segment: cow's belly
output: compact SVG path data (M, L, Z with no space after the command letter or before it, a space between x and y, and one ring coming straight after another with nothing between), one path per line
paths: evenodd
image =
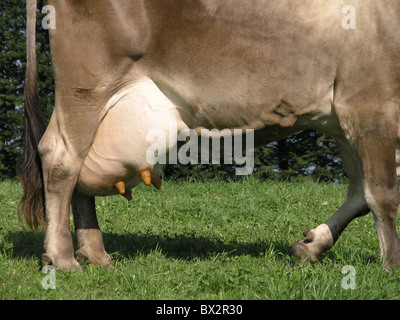
M77 189L86 194L96 196L120 194L121 190L115 186L122 181L126 190L134 187L142 181L141 175L145 170L147 174L151 173L153 182L158 179L158 166L153 165L147 156L147 151L154 142L154 136L165 136L165 150L159 149L159 152L167 152L169 146L169 130L171 125L182 127L175 105L160 92L153 82L145 80L140 83L134 85L123 94L121 99L117 99L116 103L112 105L100 126L93 144L83 164L77 183Z
M78 189L86 194L95 196L120 194L122 189L117 187L120 182L124 184L123 190L127 190L136 186L142 181L147 181L141 176L144 172L151 177L151 181L159 180L157 169L148 158L148 152L157 137L165 137L164 149L157 148L159 152L167 154L169 150L177 144L176 134L189 126L194 129L202 129L201 121L196 121L199 117L188 118L182 107L174 103L174 99L168 98L149 78L144 78L138 82L134 83L123 92L114 96L108 112L100 126L93 144L85 160L80 173L77 185ZM332 87L323 93L317 102L308 105L306 109L296 109L286 114L280 104L273 111L259 110L260 114L264 113L267 120L256 123L247 119L241 129L255 129L255 144L260 145L285 137L297 130L311 128L320 130L337 137L341 134L337 119L332 110ZM246 114L245 110L241 110L238 116L242 120L241 114ZM205 109L204 117L208 114ZM175 130L175 135L170 134ZM158 159L162 158L158 153Z

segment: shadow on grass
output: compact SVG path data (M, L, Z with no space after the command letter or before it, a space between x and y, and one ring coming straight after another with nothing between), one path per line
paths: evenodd
M118 234L104 232L103 237L104 242L107 252L115 259L128 258L132 259L139 254L148 254L158 250L167 257L179 259L192 260L197 258L204 259L209 259L218 254L224 253L232 256L247 255L256 257L263 256L267 250L272 250L280 257L286 256L291 254L291 245L283 243L271 243L260 241L245 243L234 241L226 243L218 239L214 239L195 235L172 235L162 236L154 234L146 234L142 233L134 234ZM4 240L0 243L0 250L13 258L27 258L34 257L40 260L43 252L44 232L22 231L8 233L2 236Z
M167 257L179 259L192 260L197 258L204 259L209 259L217 254L223 253L234 256L247 255L256 257L263 256L267 250L272 250L277 253L283 253L278 256L291 255L291 245L280 243L271 243L260 241L246 243L234 241L228 242L224 242L220 240L201 236L191 235L172 235L164 236L140 233L136 234L125 234L125 235L105 233L103 236L106 249L110 254L129 258L141 254L148 254L154 251L159 251Z
M224 242L219 239L193 235L162 235L141 233L133 234L129 233L123 234L110 233L104 232L103 239L107 252L112 256L113 260L132 259L139 255L145 255L160 251L165 257L175 259L183 259L189 261L197 259L206 260L212 259L219 254L224 254L228 256L242 256L247 255L255 257L261 257L272 252L276 259L286 259L291 256L292 243L274 243L261 240L253 242L238 242L236 241ZM41 265L41 257L44 252L43 246L44 242L44 233L31 231L19 231L3 234L0 243L0 251L8 257L16 259L35 258ZM355 259L363 264L367 264L376 261L375 257L365 254L361 254L356 258L350 248L337 257L331 250L321 255L319 261L323 264L332 261L350 260ZM73 232L75 245L76 240Z
M19 231L17 232L13 232L2 234L2 241L0 241L0 252L3 252L6 256L14 258L28 258L35 257L40 260L43 252L44 234L43 232L25 231Z

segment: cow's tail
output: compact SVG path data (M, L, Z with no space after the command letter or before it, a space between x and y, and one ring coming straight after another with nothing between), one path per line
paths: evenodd
M45 131L45 122L39 104L38 83L36 53L36 20L37 0L27 0L27 61L24 96L24 122L25 126L24 137L24 146L23 151L17 166L17 173L21 183L24 193L18 205L18 215L20 219L24 218L29 226L37 230L39 226L45 228L45 216L44 189L42 171L38 148L39 142Z

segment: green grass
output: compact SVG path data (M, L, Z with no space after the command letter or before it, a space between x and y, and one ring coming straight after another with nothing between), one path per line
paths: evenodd
M306 265L299 263L290 255L291 247L297 240L303 239L302 232L323 222L343 203L347 190L345 186L314 183L310 181L292 182L263 182L251 178L243 182L165 182L162 191L142 186L134 190L133 201L129 203L121 197L96 198L96 206L106 248L115 261L115 270L107 271L83 264L84 272L56 272L56 290L44 290L40 284L44 276L41 272L40 257L43 251L43 234L30 231L16 216L16 208L21 192L20 184L10 181L0 182L0 299L239 299L400 299L400 282L398 274L383 273L379 259L379 248L373 219L371 215L359 219L350 225L333 249L324 255L318 263ZM345 265L352 265L356 271L356 290L344 290L341 285L344 276L341 271Z

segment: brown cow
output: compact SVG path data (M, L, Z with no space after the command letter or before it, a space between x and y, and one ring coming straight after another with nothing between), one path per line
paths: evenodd
M254 129L256 145L262 145L305 129L319 130L335 138L339 146L350 183L347 201L328 221L305 233L306 240L297 242L292 249L298 259L316 260L321 253L331 248L347 225L355 218L372 211L375 219L384 268L396 268L400 262L400 245L395 225L399 202L399 195L396 171L396 156L399 132L400 76L400 2L392 0L351 0L354 18L346 29L346 0L148 0L48 1L56 10L56 29L49 30L56 85L56 103L54 112L44 136L38 111L35 72L36 68L34 30L36 1L28 0L28 66L26 84L26 149L21 161L20 174L25 193L19 209L33 227L46 224L44 264L52 264L59 269L80 268L75 256L69 224L69 209L72 202L78 245L77 255L86 258L92 263L106 266L112 263L104 247L95 212L94 196L122 193L129 199L129 190L142 179L148 185L152 180L159 187L156 169L146 161L145 153L149 143L144 137L146 128L165 128L167 122L176 121L178 129ZM164 118L151 113L158 108L164 113ZM121 135L132 134L132 139L121 139Z

